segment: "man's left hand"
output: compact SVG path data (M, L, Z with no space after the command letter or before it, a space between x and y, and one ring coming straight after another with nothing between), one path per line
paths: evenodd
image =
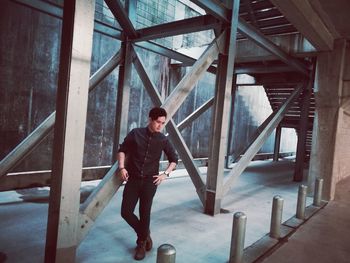
M156 185L160 185L163 180L165 180L165 179L167 176L163 173L158 175L156 175L152 177L156 179L152 182Z

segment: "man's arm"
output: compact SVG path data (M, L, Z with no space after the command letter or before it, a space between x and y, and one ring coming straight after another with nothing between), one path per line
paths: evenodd
M125 181L127 181L129 176L128 173L128 172L125 167L125 164L126 154L128 154L128 149L130 149L132 148L132 144L134 131L133 129L125 138L123 142L120 146L116 156L118 163L119 168L118 169L118 174L120 174L122 179Z
M175 168L177 164L176 162L170 162L167 168L164 172L165 175L169 175Z
M121 178L125 181L127 181L129 176L128 173L128 172L125 167L125 153L123 152L118 152L117 155L117 159L119 168L118 169L119 173L121 176Z
M123 152L118 152L117 154L117 158L119 169L124 168L125 168L125 153Z
M170 162L166 170L161 174L154 176L152 176L156 179L152 182L154 182L154 184L158 185L164 180L168 177L169 177L169 174L173 171L177 164L176 162Z

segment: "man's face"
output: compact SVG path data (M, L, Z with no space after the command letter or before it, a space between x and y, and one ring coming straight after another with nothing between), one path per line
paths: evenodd
M152 118L149 118L149 124L148 126L151 132L161 132L161 131L164 127L166 119L166 117L164 116L160 117L159 116L156 120L152 120Z

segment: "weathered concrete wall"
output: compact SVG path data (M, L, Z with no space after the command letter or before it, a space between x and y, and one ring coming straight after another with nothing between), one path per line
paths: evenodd
M2 36L0 46L1 62L0 67L1 117L0 121L1 143L0 158L2 158L18 144L31 132L50 114L55 110L60 44L61 20L11 1L4 1L0 17L1 21L0 30ZM86 141L84 159L84 166L105 165L110 163L115 113L116 87L118 70L116 69L90 94L89 99L86 133ZM94 37L91 74L95 72L110 57L119 50L120 42L95 32ZM52 134L47 138L15 170L51 169Z
M272 112L272 110L264 89L262 86L238 86L236 93L234 114L233 121L233 138L230 143L230 153L234 159L238 158L241 153L249 146L257 132L257 128L263 123ZM295 151L296 141L296 135L295 130L289 129L282 129L282 135L281 139L280 152L290 152ZM259 151L259 153L273 153L274 149L275 132L273 132L264 144ZM248 84L251 77L245 75L241 75L239 83L245 80Z
M1 94L0 99L1 110L0 129L0 136L1 144L0 158L2 158L24 138L38 126L55 108L55 97L57 78L59 46L61 21L44 14L38 16L38 12L16 4L10 1L3 1L1 10L0 21L1 42L0 47L1 62L0 67L0 90ZM32 155L30 159L27 163L40 162L47 163L51 162L50 146L46 141L38 150L42 153L39 159Z
M210 109L205 112L194 122L183 130L182 133L184 139L191 151L193 156L198 157L208 157L210 132L212 110ZM180 107L176 114L174 116L175 123L180 123L184 118L190 114L208 100L214 97L215 83L215 76L209 73L206 73L203 78L196 83L196 87L191 92ZM189 69L183 68L181 69L173 70L171 76L171 84L170 91L174 88Z
M0 159L5 156L31 132L51 113L55 110L60 44L61 20L38 11L18 4L12 1L3 1L0 18L0 109L1 113L0 122ZM89 95L84 159L84 166L110 165L112 151L117 91L118 67ZM141 49L137 49L145 64L148 73L160 92L164 96L172 90L188 69L169 67L169 59ZM208 141L211 122L211 109L182 131L184 138L194 157L206 157L208 153L209 142ZM148 113L152 103L133 67L132 74L130 109L128 130L138 126L147 125ZM176 124L214 95L215 83L215 76L208 73L199 81L194 89L174 116ZM120 49L120 42L104 35L94 32L91 75L114 54ZM15 171L51 169L52 135L50 135L28 158L17 167ZM253 120L252 104L242 103L236 111L237 116L241 116L240 121L235 120L235 140L248 137L260 123ZM194 11L172 0L168 0L170 8L155 6L153 11L154 17L145 16L150 20L147 25L155 24L160 9L167 13L166 19L173 19L175 15L175 9L181 5L184 17L192 16ZM213 35L207 32L201 40L193 34L176 39L176 46L181 47L188 47L192 41L193 45L200 45ZM101 20L110 22L102 0L98 0L96 16ZM273 152L273 139L262 150ZM163 44L174 44L173 38ZM243 97L237 96L238 100L243 101Z

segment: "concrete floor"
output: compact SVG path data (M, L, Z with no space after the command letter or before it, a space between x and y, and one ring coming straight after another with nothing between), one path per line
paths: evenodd
M331 201L325 208L320 210L316 215L312 217L304 224L290 237L288 241L271 255L263 260L264 263L293 263L297 262L320 263L350 263L350 178L346 178L338 183L336 189L336 195L334 201Z
M176 262L180 263L223 262L228 262L230 248L233 213L240 211L247 215L247 224L245 246L249 246L258 240L269 232L272 200L275 195L280 195L284 198L283 221L295 216L298 184L292 181L294 162L287 160L276 163L269 161L254 161L238 179L228 195L224 199L221 206L230 212L213 217L203 214L203 209L190 178L184 175L184 170L179 170L172 173L173 178L166 181L160 186L154 200L151 228L154 245L154 249L148 253L143 262L156 262L157 249L161 244L170 243L177 249ZM7 257L6 262L43 262L45 243L45 237L48 203L47 205L48 188L42 188L0 193L0 254ZM133 257L136 236L131 229L120 217L120 208L123 186L117 193L100 216L88 235L77 250L77 262L112 262L117 263L134 262ZM332 203L318 213L305 224L291 237L289 242L278 250L263 262L350 262L342 261L344 254L338 257L339 261L312 261L304 259L295 260L282 254L278 259L279 252L288 248L297 234L302 231L318 233L314 226L311 231L306 227L314 221L316 225L320 224L315 220L323 213L328 217L327 211L332 209ZM349 245L337 242L331 250L336 253L338 249L349 250ZM349 227L349 208L347 214L340 218L337 226L342 223ZM83 192L88 192L93 187L91 183L83 187ZM349 194L341 205L349 205L350 199ZM300 250L306 250L307 246L299 245ZM293 247L291 255L298 255ZM312 202L312 198L307 198L307 205ZM330 245L324 238L322 243ZM330 211L332 215L338 211ZM321 222L326 220L321 218Z

